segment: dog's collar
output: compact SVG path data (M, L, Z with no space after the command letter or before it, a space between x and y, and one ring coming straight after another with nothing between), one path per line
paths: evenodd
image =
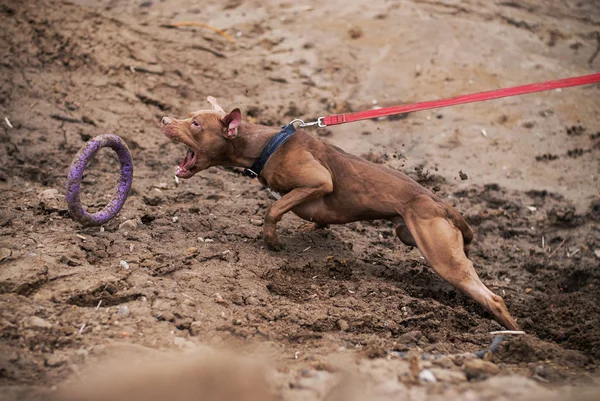
M244 175L251 178L255 178L259 177L265 165L274 152L282 145L295 133L296 129L293 124L284 125L281 130L268 142L258 159L253 164L250 168L244 169Z

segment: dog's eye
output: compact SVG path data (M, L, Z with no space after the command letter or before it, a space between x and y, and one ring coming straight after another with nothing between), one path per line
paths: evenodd
M194 127L200 127L200 125L197 121L193 121L192 124Z

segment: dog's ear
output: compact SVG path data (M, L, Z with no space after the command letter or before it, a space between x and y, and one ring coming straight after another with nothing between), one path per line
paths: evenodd
M214 97L208 95L207 100L212 106L213 110L218 112L225 113L224 109L219 105Z
M240 109L236 108L228 114L224 116L221 120L224 126L224 136L228 139L233 139L237 136L238 128L241 123L241 114Z

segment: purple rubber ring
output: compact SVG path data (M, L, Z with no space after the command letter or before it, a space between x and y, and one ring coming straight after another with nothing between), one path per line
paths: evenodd
M120 210L124 204L132 184L133 176L133 164L130 152L125 142L118 136L111 134L104 134L96 137L92 139L83 147L79 151L71 164L67 180L66 195L66 199L70 213L73 219L82 224L88 226L98 226L104 224L114 217ZM120 170L120 181L115 195L107 205L101 210L93 214L87 213L81 204L79 192L81 185L83 174L89 160L103 147L110 147L115 151L119 159L121 165Z

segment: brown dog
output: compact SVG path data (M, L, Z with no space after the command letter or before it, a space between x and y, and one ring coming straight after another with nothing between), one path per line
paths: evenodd
M313 223L313 228L362 220L385 219L395 223L397 236L405 244L418 247L427 261L441 277L489 310L506 328L518 330L518 326L509 313L501 297L491 292L481 281L467 256L473 232L458 211L444 202L403 173L371 162L324 143L302 130L298 130L269 157L259 178L262 184L283 195L267 209L264 224L264 238L268 247L276 249L281 247L276 231L276 225L285 213L291 211L300 217ZM239 108L226 115L214 98L208 97L214 109L195 112L189 119L180 120L164 117L161 122L161 130L171 140L184 143L188 148L186 157L177 169L176 176L188 179L198 172L216 165L250 168L260 156L263 150L280 129L261 125L242 122Z

